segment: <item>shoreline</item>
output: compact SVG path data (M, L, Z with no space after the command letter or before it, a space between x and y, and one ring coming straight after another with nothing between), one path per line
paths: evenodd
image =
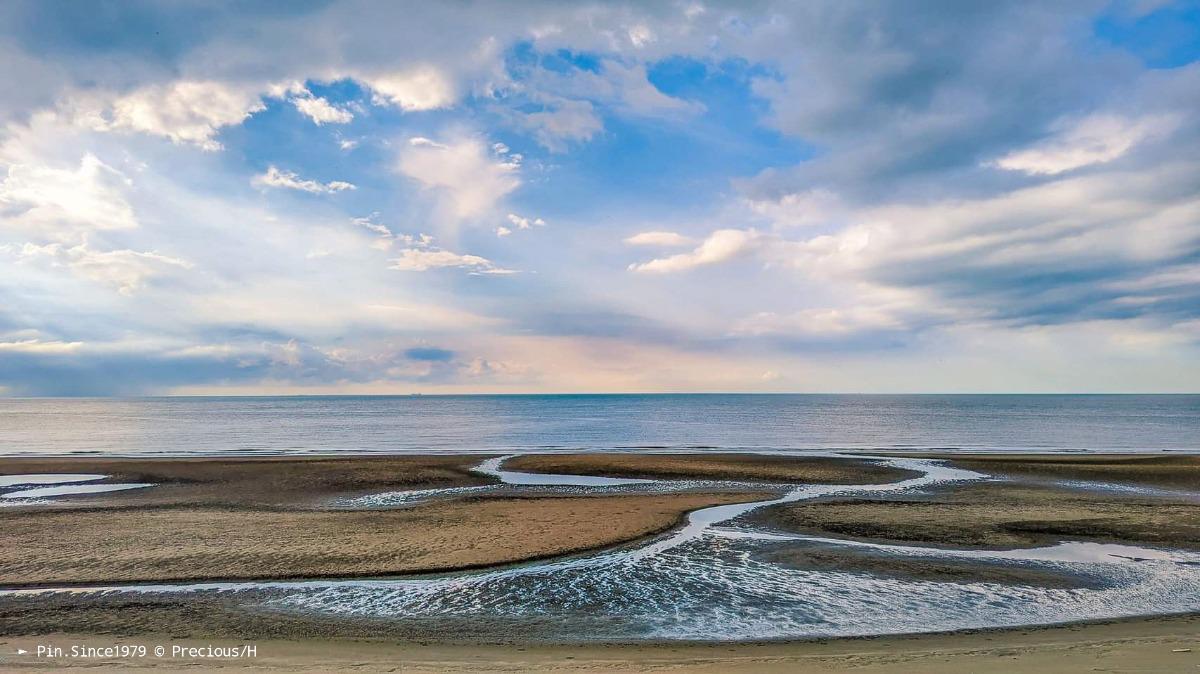
M971 671L981 674L997 674L1018 671L1090 672L1098 669L1147 672L1191 671L1200 665L1200 613L1055 624L924 633L759 642L664 642L506 645L432 644L372 638L221 640L148 633L137 637L65 632L17 638L0 636L0 667L4 671L62 670L83 667L95 672L123 671L143 665L166 671L222 671L249 666L259 671L320 672L349 668L365 672L639 672L660 671L710 673L779 672L851 672L877 674L901 670L943 674ZM69 648L73 645L102 647L118 644L198 646L252 644L256 655L248 660L167 658L146 663L131 659L79 660L10 655L17 650L43 645Z
M39 452L7 453L0 449L0 461L75 460L151 461L158 460L276 460L393 458L469 456L473 457L522 456L624 455L628 454L674 456L721 454L776 456L791 458L833 455L855 458L881 457L951 459L958 457L976 458L993 456L1014 458L1057 457L1144 458L1158 456L1200 456L1200 447L1190 448L1041 448L1035 451L1028 448L931 446L927 447L858 447L852 446L806 447L688 445L642 445L611 447L500 447L366 450L358 449L320 449L191 451L182 453L160 452L135 452L127 453L86 450L67 453Z

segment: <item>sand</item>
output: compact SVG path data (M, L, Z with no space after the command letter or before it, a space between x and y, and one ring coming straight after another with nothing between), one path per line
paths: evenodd
M971 483L925 495L904 495L883 499L833 498L799 502L760 510L748 516L752 521L775 529L860 540L974 548L1009 548L1048 545L1065 539L1200 549L1200 504L1165 499L1073 490L1041 485L1026 485L1003 482Z
M1102 455L1005 453L973 455L952 454L926 455L949 459L956 466L1002 476L1062 480L1085 480L1182 490L1200 491L1200 456L1174 453L1147 455L1109 454Z
M0 583L6 586L58 584L221 579L265 579L379 576L472 568L556 556L628 542L672 528L688 511L711 505L763 499L766 494L683 494L638 496L469 499L437 502L401 509L370 511L307 511L169 506L84 510L0 510L5 545L0 547Z
M331 497L397 490L440 488L491 484L496 480L470 471L482 458L477 456L379 456L286 458L278 457L113 459L85 457L44 458L0 458L0 474L69 473L89 473L110 475L104 482L157 484L156 488L113 493L97 499L77 497L59 500L55 508L120 507L158 505L212 505L246 507L301 506L323 506Z
M669 454L595 453L567 455L550 454L521 456L506 462L506 468L535 472L597 475L601 476L672 479L699 479L828 484L864 484L892 482L918 476L920 473L898 469L863 460L816 457L801 458L731 453Z
M123 672L148 665L162 671L235 671L251 667L256 671L312 673L336 671L425 673L440 672L553 672L572 674L603 672L741 673L852 672L859 674L893 674L897 672L1004 674L1020 672L1090 673L1095 671L1140 673L1195 672L1200 664L1200 619L1191 615L1052 627L961 633L759 644L672 644L556 646L465 646L404 643L382 640L305 640L179 639L169 636L110 637L93 634L55 634L41 637L0 639L0 671L53 671L84 666L91 672ZM33 650L39 644L61 646L109 646L116 643L145 645L152 654L154 646L192 646L254 644L257 654L251 659L202 660L193 658L72 660L10 655L18 648Z

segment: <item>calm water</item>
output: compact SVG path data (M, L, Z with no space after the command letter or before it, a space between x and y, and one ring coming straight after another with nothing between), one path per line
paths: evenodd
M1141 451L1160 450L1200 450L1200 395L1060 396L1009 396L672 395L550 396L511 396L176 398L112 399L0 399L0 455L92 453L137 454L470 451L554 449L661 448L670 449L958 449Z

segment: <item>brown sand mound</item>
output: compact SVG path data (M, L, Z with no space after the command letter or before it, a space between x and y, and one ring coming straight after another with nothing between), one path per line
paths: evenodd
M0 510L5 545L0 547L0 584L13 585L219 579L371 576L477 567L565 554L634 540L672 527L689 511L700 507L766 498L760 494L684 494L646 496L499 498L436 502L404 509L375 511L291 511L185 506L60 510L14 509Z
M793 531L879 541L962 547L1008 548L1044 545L1068 539L1200 549L1200 504L1139 499L1049 487L990 482L968 484L928 496L873 500L839 499L799 502L760 510L750 515L751 520L771 527Z
M962 455L937 455L941 458L951 459L955 466L987 473L1015 477L1062 480L1078 480L1121 483L1200 492L1200 456L1179 454L1159 455L1110 455L1010 454Z
M892 468L865 460L816 457L789 457L746 454L662 454L596 453L567 455L548 454L519 456L506 462L505 467L514 470L547 473L582 474L615 477L635 477L673 479L705 479L830 484L866 484L898 481L920 475L915 472Z

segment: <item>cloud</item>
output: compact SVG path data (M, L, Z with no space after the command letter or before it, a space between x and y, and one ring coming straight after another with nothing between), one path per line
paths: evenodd
M785 194L777 198L761 200L748 200L747 205L753 213L768 219L777 227L781 228L836 224L846 217L848 205L831 190L821 188Z
M1187 305L1200 297L1200 286L1189 282L1188 268L1200 253L1200 233L1194 226L1200 214L1200 198L1187 181L1200 167L1189 161L1135 173L1121 172L1069 177L988 197L914 204L898 203L858 210L851 215L853 224L837 232L800 240L768 239L755 251L764 261L784 264L829 281L928 293L927 308L957 308L961 319L1019 324L1049 324L1105 318L1131 318L1143 315L1194 316L1197 311Z
M529 71L520 91L530 104L500 111L517 128L531 132L538 144L552 152L565 153L573 145L585 143L604 131L604 122L597 108L601 106L624 117L667 119L687 118L705 112L704 104L667 95L650 82L645 66L636 62L627 63L614 59L605 59L598 70L574 69L564 72L535 68Z
M17 341L0 341L0 353L60 354L77 352L84 346L83 342L67 342L54 340L44 341L37 339L29 339Z
M1053 136L1028 148L1007 154L991 164L1002 169L1036 175L1054 175L1086 166L1107 163L1122 156L1137 144L1149 138L1163 135L1175 127L1175 120L1168 116L1150 116L1132 119L1106 114L1095 114L1061 127Z
M1136 49L1098 34L1112 8L1102 3L983 3L890 5L872 2L478 5L431 3L362 9L345 1L200 12L181 4L146 5L135 12L85 13L16 0L14 20L0 25L0 263L0 384L6 391L147 392L190 386L254 391L406 390L405 381L439 386L630 390L779 387L761 373L781 372L788 387L935 388L1194 388L1200 351L1197 223L1200 63L1148 67ZM328 178L397 172L395 191L362 188L340 199L264 199L248 188L247 165L278 187L324 194L338 189ZM517 284L468 282L468 273L511 273L507 267L539 270ZM449 361L412 360L406 348L430 343L455 353ZM534 213L556 213L556 236L521 237L537 225ZM614 212L654 223L635 231Z
M807 309L787 314L772 312L760 312L741 320L734 325L732 332L737 335L762 336L767 335L808 335L825 337L846 335L867 330L901 329L905 325L889 312L871 307L849 307L845 308L823 308Z
M480 256L456 253L443 249L415 247L399 250L400 257L391 260L390 269L403 271L418 272L447 268L457 268L469 270L473 274L512 274L516 271L499 267L489 260Z
M436 110L451 106L458 98L455 85L445 72L434 66L426 64L403 70L367 76L358 76L360 80L374 92L376 105L393 105L407 112Z
M676 247L691 245L695 243L694 239L674 232L664 231L649 231L636 234L625 239L624 242L628 245L643 246Z
M642 263L630 264L629 269L634 272L653 273L671 273L684 271L704 266L726 262L752 253L761 241L761 235L754 230L723 229L714 231L693 251L655 259Z
M337 192L356 189L355 185L342 181L332 181L327 184L312 180L301 179L296 173L289 171L282 171L272 164L266 172L252 178L252 184L265 187L271 187L298 190L316 194Z
M513 117L520 127L532 131L535 139L540 145L552 152L561 153L566 152L573 144L587 142L604 130L604 124L590 101L550 97L542 110L531 112L516 112Z
M611 60L604 62L603 75L611 84L623 107L634 115L657 116L681 114L690 115L699 114L705 111L705 106L700 103L670 96L665 94L649 81L645 66L640 64L627 65Z
M511 235L514 231L529 230L535 227L541 227L547 224L541 217L529 218L511 212L507 216L507 221L513 226L511 227L502 225L495 228L495 232L498 237L505 237Z
M545 226L545 221L539 217L532 218L524 217L514 213L509 213L506 218L512 225L521 230L527 230L537 226Z
M179 80L168 84L147 86L109 100L95 96L80 97L69 103L77 122L95 130L108 131L132 131L165 137L178 144L190 144L207 151L219 150L223 146L214 138L223 127L238 125L251 115L265 109L261 97L264 87L240 86L218 81Z
M295 108L318 125L329 124L345 124L351 122L354 118L353 113L346 109L335 106L325 98L313 96L305 90L306 95L299 95L290 99Z
M60 236L78 231L132 229L139 225L124 193L131 183L125 175L102 162L93 154L85 154L76 169L62 169L39 165L9 164L6 178L0 184L0 222L48 236Z
M59 243L40 245L28 243L18 249L10 246L0 249L16 257L18 261L26 263L46 261L52 265L66 267L76 274L91 281L115 287L121 295L131 295L144 287L148 282L173 270L185 270L193 267L190 262L155 252L142 252L130 250L94 250L85 242L69 247Z
M497 156L490 151L490 144L480 137L464 135L454 137L444 142L436 142L424 137L412 137L400 153L396 167L400 173L437 194L450 216L456 219L478 218L492 212L500 200L520 186L519 163L503 155Z
M372 232L386 239L394 239L394 234L387 226L376 221L378 214L374 213L366 217L353 218L351 222Z

